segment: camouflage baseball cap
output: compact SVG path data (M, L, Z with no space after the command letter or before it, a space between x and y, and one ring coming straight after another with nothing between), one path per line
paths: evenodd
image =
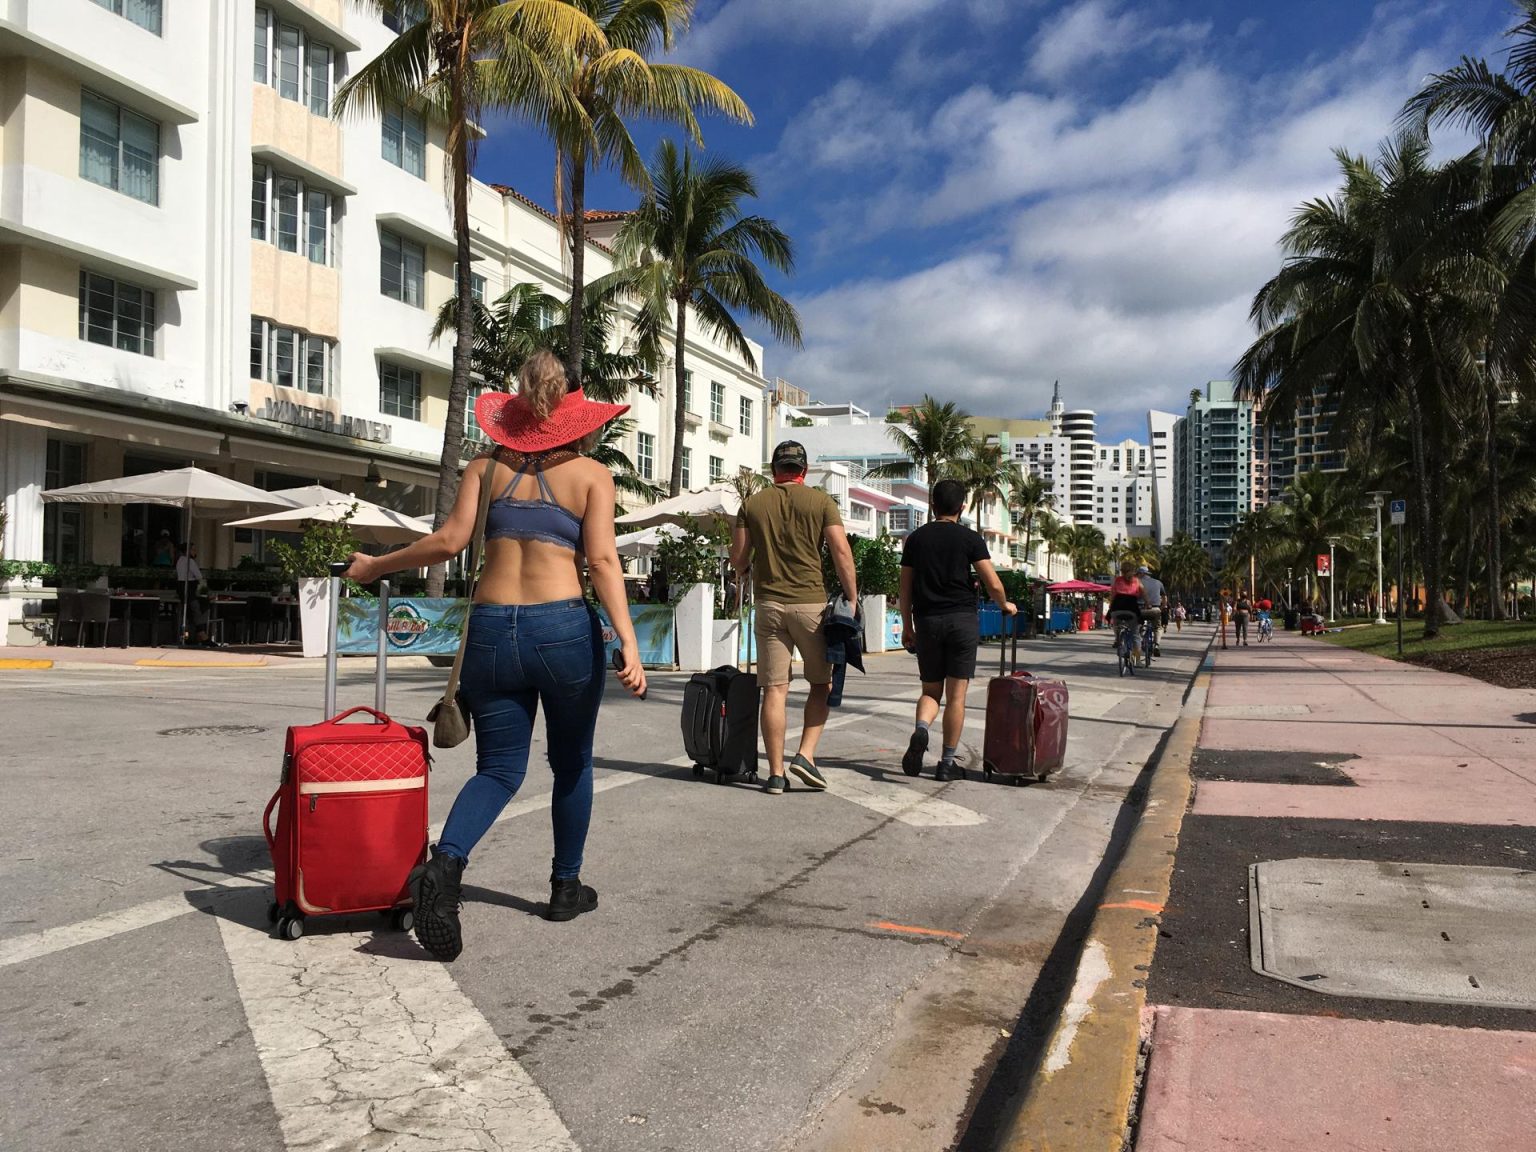
M808 466L808 455L803 445L793 440L787 440L778 444L772 453L771 462L773 469L793 469L806 470Z

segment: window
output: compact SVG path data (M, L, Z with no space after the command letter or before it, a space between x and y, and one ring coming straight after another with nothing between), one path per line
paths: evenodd
M385 160L419 178L425 178L425 125L421 116L398 105L385 107L383 115L382 140L382 155Z
M251 324L251 376L285 388L291 388L317 395L330 395L335 377L335 345L333 341L297 330L277 326L259 317L253 317Z
M715 483L724 479L725 466L723 458L716 456L709 456L709 468L710 482Z
M464 421L464 438L476 444L489 444L489 439L479 424L475 414L475 403L480 396L489 390L489 385L471 383L466 392L466 403Z
M421 21L425 15L421 0L393 0L386 9L383 15L384 24L391 31L399 33Z
M150 204L158 203L159 124L88 91L82 90L80 121L80 177Z
M423 248L387 230L381 230L381 292L387 296L419 308L424 306L423 284L425 255Z
M79 277L79 339L149 356L154 355L155 333L155 295L150 290L82 270Z
M741 397L740 402L738 427L741 434L750 436L752 432L753 405L751 399L747 397Z
M653 434L641 432L637 434L636 468L641 477L647 480L652 480L654 476L655 450L655 438Z
M710 389L710 418L711 422L724 425L725 388L723 384L718 382L711 382Z
M54 564L79 564L84 558L85 506L48 503L44 505L43 561ZM51 438L46 443L45 487L51 489L85 482L85 445Z
M694 411L692 399L692 376L693 374L691 370L685 370L683 374L683 380L682 397L684 410L690 413Z
M471 272L470 281L472 299L478 303L484 305L487 288L487 280L484 276ZM456 260L453 265L451 274L454 285L454 291L457 293L458 264ZM539 327L545 327L542 314L539 318Z
M277 246L281 251L298 252L300 183L297 179L290 177L277 177L274 182L273 199L273 229Z
M264 165L256 163L253 167L253 174L251 198L251 235L253 239L262 240L267 239L268 199L268 183L271 171Z
M380 388L380 409L383 414L413 420L419 420L421 411L420 394L420 373L388 362L381 361L379 366Z
M681 450L681 487L687 491L691 486L691 449L686 447Z
M161 35L161 0L93 0L98 5L157 35Z
M254 239L269 240L283 251L303 253L313 262L327 266L332 261L331 198L329 193L308 187L298 178L279 174L266 165L258 164L253 167L251 207L251 234ZM301 242L301 205L302 209L302 247Z
M329 117L336 52L330 45L312 40L303 28L279 22L270 8L256 6L255 11L253 77L256 82L274 87L281 98L304 104L317 116Z

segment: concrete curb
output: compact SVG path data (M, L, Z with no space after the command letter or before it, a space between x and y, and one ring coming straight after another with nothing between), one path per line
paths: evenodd
M1151 773L1144 810L1107 884L1084 940L1072 988L1055 1022L1031 1081L1024 1087L995 1147L1001 1152L1122 1152L1127 1142L1127 1124L1135 1087L1147 977L1155 949L1160 918L1169 893L1177 841L1193 784L1189 766L1198 741L1211 672L1202 665Z

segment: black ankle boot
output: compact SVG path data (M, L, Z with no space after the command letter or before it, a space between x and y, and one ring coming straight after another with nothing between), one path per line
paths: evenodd
M545 918L557 922L570 920L581 914L596 909L599 897L593 888L581 884L579 878L559 879L551 877L551 895Z
M463 941L459 914L462 901L462 875L467 861L443 853L433 845L429 860L411 871L407 882L414 901L414 932L419 942L435 958L451 962L461 953Z

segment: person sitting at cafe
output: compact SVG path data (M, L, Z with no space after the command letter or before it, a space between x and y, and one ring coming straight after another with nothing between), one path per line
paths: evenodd
M176 561L176 554L169 531L162 529L151 551L149 562L150 566L159 567L171 567Z
M196 559L196 546L182 543L177 546L177 558L175 564L178 597L183 607L183 622L191 627L182 631L181 640L184 645L188 644L188 633L195 630L196 644L205 647L217 647L207 633L208 612L205 598L198 593L204 577Z

